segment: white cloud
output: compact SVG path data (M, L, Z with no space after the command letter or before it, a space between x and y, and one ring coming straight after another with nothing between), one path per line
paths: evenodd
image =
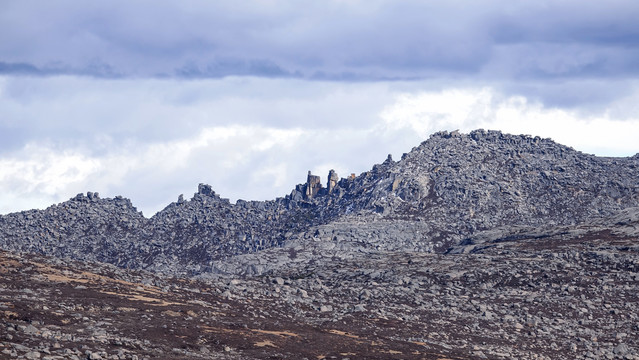
M68 194L68 190L79 187L99 171L100 161L86 156L77 152L66 150L60 152L33 144L28 144L18 157L0 158L0 213L44 207L63 200L61 194Z
M426 137L430 134L442 129L461 129L474 128L476 124L494 116L493 103L493 94L491 90L486 88L477 90L453 89L436 92L402 93L396 96L396 101L382 112L381 116L384 120L387 127L391 132L404 128L409 128L418 133L420 137Z
M34 144L28 144L23 151L26 158L16 158L0 159L0 167L2 171L0 178L1 184L10 184L12 192L26 193L37 192L48 195L54 195L69 184L78 183L97 171L100 163L94 159L89 158L79 153L66 150L59 153L45 147L40 147Z
M525 98L517 97L508 100L498 105L495 120L486 122L483 126L499 129L506 132L515 133L525 133L550 138L565 145L571 146L578 150L603 156L628 156L639 152L637 137L639 133L639 113L633 118L622 121L616 121L607 114L584 116L573 111L558 109L549 109L538 103L529 103Z

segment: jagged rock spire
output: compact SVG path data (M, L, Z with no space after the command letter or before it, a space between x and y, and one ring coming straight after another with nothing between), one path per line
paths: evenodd
M335 188L338 184L339 180L339 175L332 169L329 171L327 185L329 195L331 193L332 193Z

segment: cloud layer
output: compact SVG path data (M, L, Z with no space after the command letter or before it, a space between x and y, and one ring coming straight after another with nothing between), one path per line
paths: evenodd
M188 196L200 182L210 183L216 191L229 198L266 199L285 195L296 183L303 182L308 169L323 176L333 167L340 175L365 171L391 153L397 158L435 131L482 128L544 136L593 154L622 156L636 154L639 112L639 3L630 0L594 1L433 1L401 0L257 1L108 1L3 1L0 22L0 213L50 205L84 191L98 191L105 196L123 195L131 198L149 216L183 193Z
M598 77L637 75L639 35L639 4L634 1L562 1L554 2L493 0L489 1L296 1L209 1L199 0L168 2L136 1L85 2L64 0L53 2L29 1L9 1L4 3L0 19L0 71L7 73L78 73L99 76L159 76L214 77L234 75L344 79L376 79L430 77L443 73L495 77L547 78Z

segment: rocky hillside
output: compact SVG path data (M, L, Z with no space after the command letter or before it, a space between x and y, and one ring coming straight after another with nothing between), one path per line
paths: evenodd
M51 359L496 359L639 359L639 155L627 158L601 158L578 152L549 140L480 130L467 134L439 132L394 162L390 157L363 174L340 178L331 170L326 182L309 172L306 183L297 185L289 195L270 201L238 201L235 205L217 195L210 186L201 184L191 199L179 198L150 219L143 217L127 198L103 199L91 192L39 211L34 210L0 216L0 257L0 358Z
M310 359L618 359L639 360L639 208L631 208L598 223L576 226L550 226L481 233L446 254L369 251L360 253L344 251L340 241L318 241L311 244L268 249L255 254L240 255L245 259L258 256L270 268L261 276L203 276L198 279L170 278L157 273L122 269L115 266L0 251L0 359Z
M200 185L196 194L188 201L182 197L149 219L142 217L126 198L100 199L97 193L89 193L40 211L34 210L0 216L0 247L8 250L111 263L120 267L145 269L174 274L199 274L219 271L222 260L267 249L318 241L330 248L335 242L349 245L343 248L354 251L373 250L414 251L428 253L443 253L478 233L511 226L573 225L612 215L620 210L639 205L639 154L629 158L603 158L581 153L549 140L536 137L509 135L494 131L477 130L467 134L442 132L435 134L395 162L390 157L367 172L341 179L332 171L324 187L320 178L309 173L306 184L297 185L290 195L270 201L238 201L235 205L220 197L207 185Z

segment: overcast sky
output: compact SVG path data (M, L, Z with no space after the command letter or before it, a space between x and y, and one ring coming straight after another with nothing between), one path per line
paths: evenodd
M639 2L634 0L526 1L499 0L477 1L328 0L324 1L214 1L196 0L162 1L0 0L0 214L52 205L85 191L98 191L102 197L126 196L149 217L183 194L189 199L201 183L209 183L223 198L264 200L287 195L296 184L304 182L308 169L325 178L330 168L342 176L365 171L391 154L397 159L437 130L491 129L549 137L583 152L606 156L630 156L639 151Z

